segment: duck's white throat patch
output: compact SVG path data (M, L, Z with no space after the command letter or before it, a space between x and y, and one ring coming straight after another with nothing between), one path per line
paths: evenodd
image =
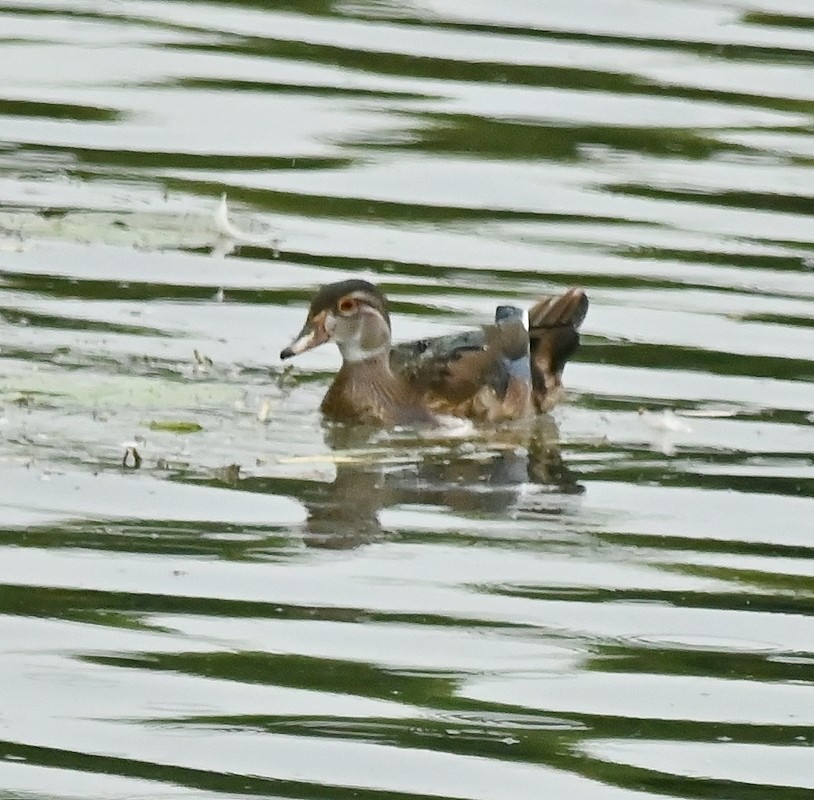
M329 315L326 321L326 327L332 334L342 354L344 363L358 363L379 357L389 352L390 346L389 329L386 322L376 310L362 306L357 315L344 319Z
M366 361L381 356L389 351L390 345L386 343L375 348L371 349L367 349L362 346L358 336L352 339L341 342L337 341L344 362L349 363L356 363Z

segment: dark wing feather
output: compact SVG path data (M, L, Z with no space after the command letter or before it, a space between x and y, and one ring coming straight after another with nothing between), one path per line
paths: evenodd
M587 296L581 289L573 288L561 295L544 297L530 309L529 316L533 389L535 404L538 410L549 410L557 401L561 393L561 376L566 363L578 349L580 339L578 329L587 314L589 303Z
M391 351L390 361L392 370L425 393L429 392L452 403L462 402L474 393L488 378L483 374L489 365L486 334L484 328L396 345Z
M398 345L391 352L391 368L419 391L427 403L437 410L493 419L512 416L522 411L516 397L512 400L512 410L502 411L498 408L506 398L511 379L518 378L521 384L529 384L529 349L527 333L519 317L471 331Z

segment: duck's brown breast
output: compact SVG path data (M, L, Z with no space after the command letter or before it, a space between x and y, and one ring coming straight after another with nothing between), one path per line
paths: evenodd
M344 363L322 401L321 408L326 417L335 421L380 425L388 427L399 425L428 424L435 422L435 416L422 402L417 392L404 380L391 372L385 356L356 363Z

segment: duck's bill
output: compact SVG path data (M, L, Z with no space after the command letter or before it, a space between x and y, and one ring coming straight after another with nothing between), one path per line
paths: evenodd
M281 361L292 357L314 348L329 341L330 337L324 325L324 320L312 320L307 323L297 337L290 346L282 350L280 354Z

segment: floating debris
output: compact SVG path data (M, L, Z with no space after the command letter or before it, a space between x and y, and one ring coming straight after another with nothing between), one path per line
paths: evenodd
M139 469L142 464L142 458L135 443L125 443L125 451L122 459L121 466L125 469Z
M273 407L272 401L268 398L264 398L257 413L257 420L265 425L270 421Z
M193 364L193 374L206 375L208 374L213 365L213 360L196 349L193 352L194 363Z
M169 432L180 434L185 434L203 431L203 426L196 422L183 420L151 420L148 426L150 430Z
M217 480L232 486L236 485L239 481L241 468L239 464L234 463L222 467L216 468L213 472L213 477Z
M254 234L240 229L233 224L229 218L229 214L226 193L223 193L218 206L213 215L214 228L218 234L235 244L251 245L265 247L271 247L277 257L279 253L280 238L275 234Z
M640 407L638 411L641 421L652 431L651 440L651 448L662 453L667 456L672 456L676 454L676 435L692 432L693 428L681 419L676 414L672 409L665 409L659 412L652 412Z
M744 409L736 406L711 407L692 409L686 409L679 412L679 416L683 417L706 418L730 418L744 412Z
M692 427L678 417L672 409L665 409L660 412L651 412L641 407L638 412L640 417L646 425L655 431L677 433L688 433L693 431Z
M184 470L190 468L190 461L172 460L162 457L156 461L156 468L159 470L169 471L176 470Z
M412 463L416 458L415 453L395 453L390 449L355 449L351 450L327 452L310 455L280 457L275 460L279 464L291 465L308 464L393 464Z

